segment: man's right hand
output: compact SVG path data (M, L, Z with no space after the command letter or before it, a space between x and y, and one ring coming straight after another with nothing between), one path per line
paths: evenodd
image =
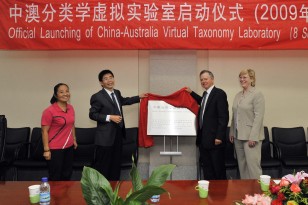
M122 116L116 115L110 115L110 121L112 121L118 124L119 123L122 121Z
M189 88L191 87L186 87L185 91L186 89L186 92L191 93L193 91Z

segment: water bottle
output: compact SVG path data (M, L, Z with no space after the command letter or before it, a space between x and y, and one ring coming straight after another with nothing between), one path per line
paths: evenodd
M50 203L50 186L48 182L48 178L47 177L43 177L41 182L40 189L40 205L49 205Z
M153 195L150 199L151 202L155 203L159 203L160 199L160 195Z

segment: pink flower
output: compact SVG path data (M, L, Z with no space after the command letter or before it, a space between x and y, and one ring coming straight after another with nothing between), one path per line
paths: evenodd
M277 185L275 180L270 182L269 191L268 191L261 195L256 193L254 196L249 195L245 195L245 199L242 200L242 205L280 205L289 204L298 205L307 199L306 193L308 189L308 174L303 171L292 174L285 175L280 181Z
M303 179L305 179L305 177L308 177L308 174L303 171L299 172L297 172L296 175L291 174L285 175L287 176L282 177L282 179L286 179L287 180L291 183L300 184Z
M256 198L253 196L249 195L245 195L245 199L241 201L243 202L241 203L248 204L255 204L256 202Z
M280 186L287 186L291 183L286 179L281 179L280 184Z
M292 184L290 188L291 191L295 193L297 193L301 191L301 189L298 184Z
M270 205L271 203L271 199L270 197L263 194L262 195L258 194L254 194L254 196L249 195L245 195L245 199L243 200L242 201L243 204L248 205Z

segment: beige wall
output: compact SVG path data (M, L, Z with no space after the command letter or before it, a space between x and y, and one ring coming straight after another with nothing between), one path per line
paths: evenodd
M114 72L116 81L116 88L120 89L123 96L130 96L149 91L161 91L163 95L176 89L188 85L200 95L203 91L200 85L198 73L203 69L211 69L214 73L216 86L225 90L228 96L230 112L234 96L241 89L238 82L238 74L242 68L251 68L256 71L257 83L257 88L263 91L266 102L266 110L264 124L270 128L274 126L287 127L302 126L306 128L308 124L308 99L307 95L308 85L308 50L296 51L197 51L190 52L170 51L170 56L167 51L162 52L162 57L167 56L166 61L170 63L174 57L180 60L169 65L175 71L174 75L169 72L163 72L159 64L154 64L162 73L150 70L150 62L161 52L157 51L145 51L130 50L126 51L0 51L0 114L5 114L8 120L8 127L19 127L26 126L33 127L40 126L41 113L49 104L54 85L61 81L70 85L71 100L76 112L76 127L93 127L97 124L88 118L89 102L91 95L101 89L97 77L98 73L103 69L110 69ZM195 177L196 167L191 165L195 163L195 146L193 141L181 140L180 145L180 151L183 151L183 158L174 158L174 162L181 166L174 171L181 177L190 179ZM151 158L160 163L165 158L158 155L160 149L158 145L149 149L140 149L139 168L144 166L143 177L147 179L148 167L158 165L151 162ZM139 104L124 107L124 113L127 127L138 126ZM177 65L187 53L196 55L196 65L187 68L187 72L183 69L176 73ZM191 75L191 82L186 76L182 82L183 74ZM151 82L157 78L160 83ZM156 76L150 76L152 71ZM168 73L169 77L163 76Z
M138 51L45 51L41 52L37 51L30 51L26 52L22 51L0 51L0 91L1 95L0 106L0 113L6 115L9 127L31 126L30 127L40 126L40 118L43 109L49 105L49 101L52 95L54 85L60 82L66 83L70 86L71 96L71 100L76 112L76 127L88 127L95 126L95 123L88 118L89 102L91 95L101 89L97 76L100 71L107 68L113 70L116 80L116 87L121 89L123 95L126 96L138 95L138 92L144 92L144 90L139 90L139 82L138 77L139 69L139 64ZM127 119L127 127L138 126L138 105L126 106L124 111Z
M246 68L253 68L256 72L256 87L264 93L266 104L266 109L264 121L264 125L270 128L274 126L287 127L302 126L306 129L308 125L308 82L307 78L308 74L308 50L304 51L231 51L227 52L217 51L211 51L209 55L209 67L213 70L216 75L216 85L222 87L227 93L230 106L230 110L235 95L240 89L238 81L238 75L241 69Z
M41 111L48 106L54 84L64 82L69 84L72 96L71 101L76 111L76 127L88 127L95 126L95 123L88 118L89 100L91 95L100 89L97 77L98 72L104 68L112 69L116 78L116 87L120 89L125 97L149 91L149 65L150 51L143 51L127 51L0 51L0 114L6 114L8 121L8 127L30 126L31 127L40 126ZM204 68L209 68L214 72L216 85L224 89L228 95L229 104L231 105L235 94L240 90L238 82L238 73L243 68L254 68L257 76L257 87L265 94L266 104L265 124L269 127L276 126L288 127L297 126L308 127L308 99L307 95L308 83L307 79L308 73L308 50L300 51L197 51L197 68L186 68L191 70L197 69L197 73ZM138 126L138 105L125 107L125 112L127 127ZM197 93L203 92L197 80ZM194 79L198 76L191 75Z

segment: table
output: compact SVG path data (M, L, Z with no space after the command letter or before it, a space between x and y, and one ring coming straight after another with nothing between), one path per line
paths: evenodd
M195 180L170 180L165 183L163 187L170 192L171 198L170 200L168 194L161 195L159 205L181 205L179 204L188 205L231 205L235 201L243 199L246 194L262 193L260 186L256 180L216 180L210 181L209 190L209 194L207 199L199 199L198 192L194 189L198 182ZM51 188L51 205L67 205L71 204L78 205L86 205L82 195L82 193L80 181L64 181L62 182L50 182ZM30 204L28 194L28 185L38 184L41 182L21 181L8 181L6 182L0 182L0 204L15 205L25 205ZM124 197L131 187L131 181L121 181L120 195ZM113 187L116 182L112 182Z

